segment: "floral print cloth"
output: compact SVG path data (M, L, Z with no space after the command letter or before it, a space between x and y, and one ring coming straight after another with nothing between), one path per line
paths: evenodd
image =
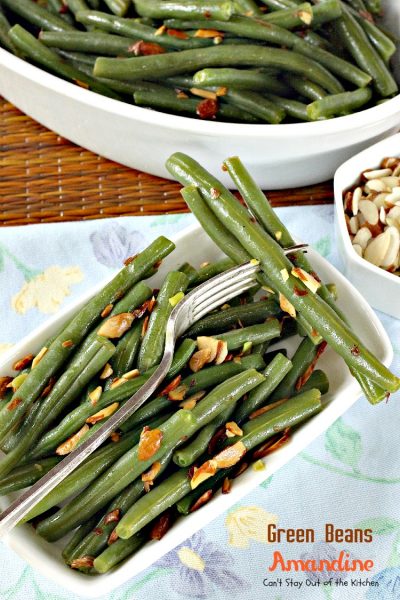
M388 403L373 407L361 399L303 452L240 502L146 570L102 600L187 600L193 598L216 600L238 599L305 600L400 600L400 447L399 440L400 394L391 397ZM118 268L124 258L139 251L160 234L171 236L193 222L192 215L173 215L162 217L132 217L97 221L0 229L0 309L2 317L0 331L0 352L4 351L52 314ZM71 594L35 572L10 550L0 543L0 600L70 600ZM334 574L331 587L322 585L328 578L326 573L317 575L302 573L267 573L275 548L287 559L333 559L344 549L354 558L374 560L375 566L368 578L379 585L369 587L350 585L354 575ZM333 238L333 207L278 208L280 216L296 236L307 240L331 262L341 268ZM316 532L315 544L267 544L266 529L270 522L282 527L314 528ZM328 544L323 541L323 527L328 521L342 528L373 528L373 543L350 544ZM394 371L400 372L400 322L380 314L383 323L391 338L395 352ZM263 585L278 578L283 577L281 588ZM304 583L302 587L286 584L285 577ZM340 578L343 584L336 586L335 581Z

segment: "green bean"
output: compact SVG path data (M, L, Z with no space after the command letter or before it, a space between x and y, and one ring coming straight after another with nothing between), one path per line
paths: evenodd
M280 316L282 313L280 308L276 301L271 299L224 309L210 314L197 322L187 331L186 335L193 337L194 336L223 332L240 324L244 326L254 325L262 322L272 316Z
M292 76L290 78L285 76L285 81L300 95L311 100L318 100L326 96L325 90L313 82L312 82L301 77Z
M298 347L291 360L292 362L292 368L272 394L270 398L271 402L284 398L290 398L295 392L296 388L296 384L317 358L318 354L318 347L312 344L308 338L304 338Z
M159 34L157 29L141 23L135 20L119 17L102 12L96 11L81 11L76 14L76 20L80 23L86 26L92 25L97 29L104 31L118 34L126 37L133 38L155 43L167 48L176 49L199 48L213 44L213 40L202 39L200 38L180 39L167 33Z
M92 77L87 75L82 71L62 61L56 52L48 48L26 30L19 25L14 25L9 32L10 37L15 45L23 54L31 59L36 63L61 76L73 82L80 81L88 85L94 91L115 99L120 99L120 96Z
M124 17L128 11L129 8L131 4L130 0L104 0L106 4L112 13L120 17Z
M74 471L69 475L48 494L23 518L22 522L26 522L43 513L62 502L86 487L93 482L112 465L122 457L138 441L141 428L138 428L135 432L131 432L122 438L117 442L113 442L101 447L94 452Z
M82 53L66 51L55 48L54 49L58 56L71 62L72 65L82 71L88 75L92 76L94 64L97 58L97 55ZM104 79L98 78L98 82L99 81L110 87L108 84L108 80ZM115 89L117 91L119 90L114 86Z
M35 443L46 429L72 401L76 399L86 386L108 361L115 350L115 346L107 339L98 337L89 347L86 352L80 353L72 359L71 363L57 381L48 395L40 404L38 410L31 413L22 426L23 432L17 444L0 463L0 477L9 473L12 469ZM38 368L39 364L33 370ZM29 377L24 381L28 381Z
M278 124L283 120L286 114L285 110L267 98L258 93L245 90L229 90L224 97L227 101L238 107L251 113L261 120L273 124Z
M207 21L207 27L234 33L239 36L245 36L252 39L256 39L286 47L293 51L298 58L299 54L310 59L313 64L318 63L323 70L324 76L320 73L317 79L311 76L311 65L309 65L309 73L308 78L314 81L331 93L338 93L345 90L331 72L349 81L362 88L370 83L371 77L366 73L349 62L322 49L309 44L292 32L276 25L260 19L252 19L244 17L233 17L228 22L218 21ZM279 67L284 71L293 71L298 74L300 71L290 68L290 64L279 64L272 62L266 65L256 59L252 63L242 62L237 62L235 66L242 64L246 64L261 66L272 66ZM210 63L204 66L229 66L232 62ZM185 28L190 22L182 22L181 27ZM179 27L179 21L175 21L175 27ZM268 51L277 50L268 47ZM199 67L196 63L193 70ZM172 26L173 22L165 22ZM200 20L196 25L201 26ZM303 74L307 76L304 69Z
M62 556L65 562L69 564L75 548L80 544L83 539L89 534L95 526L98 520L98 516L96 515L90 519L75 530L62 552Z
M177 271L172 271L167 275L158 295L156 305L150 316L148 327L141 344L138 360L138 367L140 371L146 371L159 363L162 357L164 349L166 324L174 306L172 300L178 293L184 293L188 285L188 279L185 274Z
M18 49L13 43L10 37L8 32L11 27L8 20L2 11L0 5L0 44L6 49L10 51L15 54L18 54Z
M292 8L297 6L297 2L293 0L261 0L267 7L274 11L279 10L285 9Z
M143 535L139 534L133 536L128 540L118 540L102 552L94 561L94 568L99 573L105 573L118 564L124 559L132 554L145 543L146 539Z
M198 272L193 266L186 262L180 266L177 270L184 273L188 278L189 284L190 287L198 277Z
M62 19L67 21L71 25L73 25L74 20L71 14L65 11L65 6L61 0L47 0L47 9L54 14L61 17Z
M73 15L75 15L78 11L83 10L88 10L89 6L86 4L85 0L65 0L66 4Z
M249 416L253 412L261 406L266 403L272 393L290 372L292 368L292 362L279 352L267 366L263 373L267 380L254 390L239 404L234 413L233 420L239 424L243 423Z
M205 67L232 66L254 66L265 67L272 66L288 71L302 74L318 84L331 93L342 91L342 85L326 69L312 59L292 51L275 48L266 48L254 45L245 45L241 46L218 46L193 50L184 50L178 53L172 53L138 57L117 59L104 57L98 58L95 64L94 72L95 76L131 81L144 78L157 79L198 70ZM262 28L266 30L272 26L264 27L265 23Z
M175 91L166 88L164 89L158 89L156 93L152 91L139 90L134 93L134 101L139 106L144 106L156 108L160 108L177 113L187 113L195 115L201 115L200 104L205 99L199 98L182 98L178 97ZM219 104L217 108L216 114L220 117L224 119L249 122L257 122L256 117L252 114L245 111L241 111L237 107ZM213 110L209 118L215 117Z
M213 263L207 264L199 268L196 278L193 285L198 285L227 270L235 266L235 264L230 258L224 258L220 260Z
M307 105L303 103L296 100L290 99L275 95L275 94L268 93L264 95L266 98L284 110L288 116L301 121L308 121L309 117L307 111Z
M348 114L368 103L372 97L372 92L370 88L362 88L349 92L345 92L338 94L327 96L313 102L307 106L307 114L309 118L314 121Z
M14 13L20 16L30 23L44 30L61 31L67 31L75 29L72 26L59 16L55 15L42 6L31 0L1 0L2 5L7 7Z
M107 546L108 539L116 525L115 521L109 520L108 515L112 512L118 510L118 518L122 517L127 511L145 492L145 487L144 483L141 479L137 479L120 493L111 503L105 512L96 521L91 530L75 545L74 549L70 554L68 562L78 558L86 556L97 557ZM168 466L171 460L172 451L163 457L160 461L160 467L156 476L158 479Z
M188 467L194 463L197 459L205 453L212 437L219 428L228 421L234 407L229 407L227 409L215 417L211 422L204 426L190 442L182 448L178 448L173 455L173 460L178 467Z
M312 373L310 377L306 382L300 389L294 391L293 396L299 395L301 393L308 391L312 389L318 389L322 395L326 394L329 390L329 381L327 375L321 370L317 369Z
M120 377L129 371L133 368L138 354L141 341L142 322L138 320L119 342L117 346L116 351L110 362L113 369L112 377Z
M262 14L262 12L254 0L234 0L235 13L242 14L249 16L258 15Z
M163 237L160 237L123 269L93 298L86 303L55 339L39 363L30 373L13 398L19 400L17 405L13 410L13 405L8 404L6 412L0 413L0 440L22 417L28 408L40 395L48 383L50 377L56 373L100 317L103 310L108 304L113 303L126 293L129 289L143 277L150 267L170 253L174 247L173 243ZM63 343L71 341L72 345Z
M231 467L231 468L218 470L216 474L210 479L208 479L202 483L196 488L188 493L176 502L176 508L179 513L186 516L190 513L192 508L199 499L209 490L214 491L220 487L224 479L230 475L235 469Z
M382 10L382 4L381 0L364 0L367 10L374 14L379 15L381 14Z
M114 56L126 53L127 54L132 52L132 45L138 40L131 38L126 38L119 36L96 31L86 32L79 31L69 32L52 32L42 31L39 37L42 43L49 47L86 53L91 52L98 55L109 55Z
M371 43L384 61L387 63L396 51L396 45L388 35L372 22L370 21L357 11L353 9L349 9L350 13L353 15L367 35Z
M233 3L229 0L154 0L150 3L146 0L134 0L135 7L138 14L145 17L149 17L159 19L178 18L197 19L203 17L206 13L208 18L215 19L227 20L233 15Z
M192 340L188 338L182 341L178 348L176 350L174 354L173 362L168 372L167 378L173 378L185 367L196 348L196 343Z
M97 10L99 8L100 4L100 0L87 0L87 2L92 9Z
M227 189L192 159L181 153L175 153L166 163L167 168L182 184L194 183L200 186L204 198L215 214L250 254L261 262L262 269L275 288L289 300L292 304L345 361L352 369L364 375L388 392L396 391L400 386L400 380L394 375L373 355L341 320L332 308L316 294L307 292L307 288L292 273L285 282L282 277L282 270L292 271L292 263L284 254L280 246L252 221L247 211ZM297 295L295 290L306 291L307 295ZM218 197L214 191L218 189Z
M238 90L242 89L256 91L262 91L285 95L290 88L277 79L272 75L261 70L238 69L232 68L206 68L193 75L193 83L203 87L220 86L224 86Z
M340 0L321 0L313 6L313 16L312 27L315 28L323 24L334 20L340 17L342 13L342 6Z
M321 407L319 390L311 390L264 414L243 426L244 437L230 439L229 443L240 440L247 451L252 449L276 433L303 421L319 411ZM117 534L123 539L128 539L139 531L153 519L191 492L191 484L186 469L181 469L156 487L145 497L138 500L130 509L118 524L116 530ZM212 486L213 477L209 481Z
M348 10L344 10L342 17L335 21L335 27L344 45L360 68L371 75L373 82L375 88L382 97L387 97L393 95L398 91L398 87L392 75L379 55L374 49L369 41L367 36L361 26L349 12Z
M218 335L218 339L226 342L229 351L242 348L245 343L259 344L271 340L280 336L281 328L279 321L275 318L271 317L265 323L253 325L235 330L224 333Z
M14 469L12 473L0 480L0 495L3 495L20 490L32 485L42 477L61 460L59 457L50 457L38 461L34 463L25 464Z
M181 409L159 426L162 436L161 446L149 460L139 460L137 445L127 452L109 469L89 487L56 513L40 522L37 529L38 533L50 542L61 538L69 531L89 518L109 502L114 497L164 455L175 447L182 437L182 432L189 437L211 420L228 405L237 401L241 396L255 387L264 380L263 376L254 370L249 370L233 377L216 388L191 411Z
M305 2L293 8L287 8L268 13L261 17L264 21L269 22L290 30L306 26L313 24L313 13L314 7L309 2Z

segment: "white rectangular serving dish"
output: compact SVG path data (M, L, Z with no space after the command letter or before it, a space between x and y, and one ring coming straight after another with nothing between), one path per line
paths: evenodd
M50 579L77 595L93 598L107 594L133 577L237 502L302 450L328 427L355 402L360 395L360 389L342 360L328 349L321 358L319 365L329 376L331 388L326 397L327 405L321 413L314 417L296 432L290 442L266 459L266 470L257 472L250 469L237 479L229 495L217 494L213 500L200 510L177 522L161 541L149 543L119 567L108 574L90 577L69 569L63 563L59 552L64 543L50 544L40 538L29 525L25 525L16 529L7 536L5 542L33 567ZM339 296L339 306L351 317L352 325L363 341L386 366L390 364L393 355L389 339L379 320L363 298L341 274L324 259L310 248L308 257L323 280L336 283ZM159 273L151 280L158 285L167 271L175 268L185 260L197 266L204 261L214 261L222 256L221 252L199 226L195 225L185 230L174 239L177 249L165 259ZM100 289L100 284L24 339L2 358L0 365L0 375L10 373L13 361L29 352L38 351L48 337L58 330L64 323ZM4 509L10 498L4 497L0 503Z
M335 173L334 182L336 238L338 244L339 252L343 260L345 273L348 278L374 308L400 319L400 302L396 301L400 296L400 278L368 262L354 251L346 225L343 204L343 193L357 183L361 173L367 169L378 168L383 158L393 156L400 156L400 132L370 147L346 161Z

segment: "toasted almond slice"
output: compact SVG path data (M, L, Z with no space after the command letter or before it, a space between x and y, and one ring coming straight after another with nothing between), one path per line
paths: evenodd
M7 392L7 388L8 388L10 383L12 382L13 378L9 376L3 376L1 377L0 378L0 399L4 398Z
M293 276L294 276L300 279L308 289L314 293L318 290L321 285L320 281L319 281L312 275L304 270L300 268L293 268L291 272Z
M48 349L47 347L43 347L35 357L32 362L31 367L31 369L33 369L37 366L44 356L47 353Z
M161 462L157 461L153 463L148 471L142 474L141 479L143 483L147 483L149 488L154 483L154 479L156 478L159 473L161 469Z
M383 177L381 180L386 186L390 191L399 186L400 186L400 178L398 177L389 176L387 177Z
M353 240L353 244L359 245L362 249L364 251L369 241L372 237L372 233L371 232L368 228L364 227L363 227L358 230L358 231Z
M134 319L134 317L131 313L125 312L126 313L121 313L109 318L102 324L97 332L98 335L108 338L120 338L124 333L130 329Z
M383 181L381 180L383 179L372 179L367 182L365 186L365 190L368 192L373 192L371 191L380 192L385 192L390 191Z
M372 225L376 225L379 219L379 215L377 206L373 202L366 200L361 200L359 203L359 209L365 218L368 223ZM353 232L356 233L356 231Z
M94 562L94 557L89 556L85 556L72 560L69 566L73 569L77 569L86 568L90 569L93 568Z
M211 352L209 348L205 348L194 353L191 358L189 362L189 367L193 372L197 372L202 369L205 365L210 362Z
M191 489L195 489L202 483L211 477L215 474L218 468L218 464L215 460L211 459L202 464L199 468L194 467L194 472L192 477L190 481Z
M203 506L212 498L213 494L213 490L211 489L203 493L197 500L190 509L190 513L194 512Z
M182 401L185 397L188 390L188 386L184 384L177 386L175 389L171 390L168 394L168 398L172 401Z
M296 311L294 307L290 302L284 295L279 292L279 299L280 307L283 311L288 313L292 318L296 318Z
M198 336L197 339L197 345L199 350L209 349L210 355L209 362L214 361L217 355L218 349L218 339L212 337L204 336Z
M238 426L236 422L232 421L231 422L227 422L225 428L226 428L226 432L225 432L227 437L243 436L243 430Z
M234 465L241 460L242 457L246 454L247 450L246 446L245 446L241 440L233 445L227 447L214 457L216 463L218 468L226 468L230 467Z
M110 364L108 363L106 363L99 377L101 379L106 379L112 375L113 374L113 370Z
M353 243L353 248L357 254L361 257L363 256L363 250L360 245L356 244Z
M384 168L382 169L378 169L369 171L365 171L363 174L364 178L368 180L379 179L379 178L388 176L392 175L392 169L390 168Z
M386 231L380 234L375 238L370 241L367 246L364 253L364 258L369 262L377 266L381 265L388 250L390 245L391 237L390 232Z
M299 19L307 25L310 25L313 19L313 15L311 11L303 10L299 10L298 12L297 10L297 14L299 18Z
M127 381L125 378L121 377L119 378L115 378L111 384L109 389L114 389L126 383Z
M101 396L103 391L101 386L97 386L95 389L88 394L89 399L91 404L94 406L96 405Z
M381 162L380 167L385 169L388 168L392 170L397 164L399 164L400 159L395 157L385 157Z
M231 492L232 486L232 479L230 479L227 477L225 477L223 482L221 490L222 494L227 494Z
M195 32L194 37L203 38L212 38L221 36L225 35L223 33L218 31L219 30L211 29L199 29Z
M357 187L353 192L351 206L351 208L353 216L356 216L358 212L359 208L359 201L361 200L362 196L362 191L361 187Z
M163 432L159 429L153 429L153 430L148 427L144 427L140 435L138 450L138 456L139 460L147 460L151 458L158 451L161 446L163 436Z
M110 416L117 410L119 406L119 402L116 402L111 404L103 409L92 415L88 418L86 419L86 423L90 424L94 424Z
M190 396L187 400L186 400L180 403L180 407L187 410L191 410L196 406L197 402L201 400L206 394L206 391L202 390Z
M169 395L169 393L178 387L181 381L182 377L181 375L177 375L172 381L168 383L168 385L159 392L160 397L161 396L165 396Z
M280 271L280 273L284 282L286 282L289 278L289 274L286 268Z
M400 247L400 234L399 230L395 227L391 226L386 229L385 234L390 234L390 241L389 246L380 266L386 269L389 269L396 265Z
M218 340L218 344L217 351L215 359L215 364L218 365L223 363L227 357L228 355L228 346L226 341L222 340Z
M208 99L216 100L218 95L214 92L210 90L205 90L200 88L196 88L192 87L194 88L190 88L190 92L194 95L200 97Z
M400 201L400 187L394 187L390 193L386 194L385 200L387 204L394 204L399 201Z
M60 445L56 448L56 454L62 456L66 455L73 451L82 437L89 431L89 427L86 423L80 430L73 435Z
M166 25L163 24L156 30L155 35L158 36L159 36L165 33L166 29Z
M122 378L126 380L131 380L136 378L140 375L140 371L138 369L134 369L127 372L122 375Z
M32 362L34 358L34 354L27 354L27 355L20 359L15 362L12 367L13 370L20 371L24 369L29 366Z

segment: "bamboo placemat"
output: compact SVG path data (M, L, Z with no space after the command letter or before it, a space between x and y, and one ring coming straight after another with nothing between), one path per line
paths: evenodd
M40 125L8 103L0 99L0 226L20 225L33 223L67 221L133 215L150 215L186 212L187 208L181 198L178 184L131 169L100 157L71 143ZM332 202L333 196L331 181L320 185L302 188L269 192L268 196L274 206L322 204Z

